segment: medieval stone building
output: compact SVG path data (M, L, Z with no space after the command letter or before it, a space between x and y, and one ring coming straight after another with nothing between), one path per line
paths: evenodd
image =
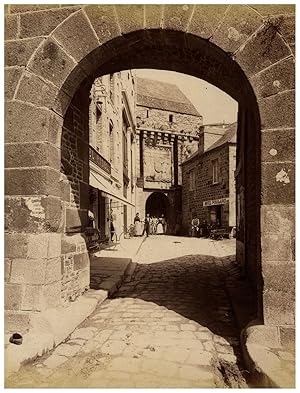
M90 208L94 216L94 227L99 229L101 238L109 238L111 221L118 234L127 229L128 224L132 222L134 213L131 208L135 205L135 106L136 98L134 76L131 71L122 71L117 73L106 75L96 79L92 87L90 94L89 119L89 159L90 173L89 182L91 187L91 204Z
M182 163L183 173L182 201L183 207L183 223L186 233L191 227L191 220L196 217L201 221L205 220L209 223L214 223L218 220L221 226L231 230L236 224L236 208L235 181L234 174L236 167L236 123L229 126L219 125L202 126L199 140L199 150Z
M182 179L180 165L183 160L198 149L198 136L200 127L202 123L202 117L187 98L176 85L137 77L137 101L136 105L138 146L139 152L136 163L137 182L136 197L136 209L142 217L147 213L158 216L164 214L168 223L168 232L173 233L177 220L181 220L181 191Z

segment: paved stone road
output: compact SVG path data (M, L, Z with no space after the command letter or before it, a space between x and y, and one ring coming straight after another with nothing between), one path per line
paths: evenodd
M248 387L241 373L242 369L238 336L224 285L224 270L230 265L232 258L207 255L216 251L215 246L207 241L199 248L199 239L181 239L168 237L147 239L138 255L139 263L131 282L125 282L113 298L105 302L80 326L73 333L67 341L48 354L37 360L32 364L25 366L7 381L6 387L157 387ZM167 251L166 243L173 244L172 252Z

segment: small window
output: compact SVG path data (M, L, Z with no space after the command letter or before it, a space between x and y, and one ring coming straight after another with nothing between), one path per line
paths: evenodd
M173 123L173 114L170 114L169 117L169 122L172 123Z
M213 160L212 161L212 175L213 179L212 180L213 184L217 184L219 181L219 160L217 159Z
M146 118L149 118L149 110L146 110Z

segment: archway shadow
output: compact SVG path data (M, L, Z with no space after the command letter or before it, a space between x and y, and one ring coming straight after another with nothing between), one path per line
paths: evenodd
M137 264L134 276L122 285L112 298L132 298L139 299L145 302L152 302L178 314L208 329L215 335L222 337L227 344L231 346L236 357L239 370L244 374L245 367L243 363L239 340L241 331L250 321L256 318L256 302L255 295L248 282L241 278L240 269L235 262L235 255L220 257L208 255L186 255L147 264ZM240 306L242 298L246 306L241 316L235 315L234 299L232 299L231 294L237 297Z

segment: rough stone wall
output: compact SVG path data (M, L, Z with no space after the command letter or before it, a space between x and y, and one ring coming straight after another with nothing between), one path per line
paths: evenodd
M175 132L183 132L188 134L197 135L197 132L199 132L199 128L202 124L202 116L197 117L197 116L179 113L163 110L152 108L148 108L138 105L137 106L136 116L141 119L137 122L139 122L142 129L144 127L159 130L167 130ZM173 115L173 121L171 124L169 121L169 115ZM148 117L146 116L148 111Z
M61 164L62 162L61 172L66 188L63 199L64 203L65 219L64 234L62 239L61 260L61 278L62 282L61 293L61 298L63 304L73 301L85 291L89 286L89 257L84 236L84 230L88 225L88 218L87 213L89 208L91 208L90 199L91 188L89 185L89 155L88 151L89 131L89 97L90 85L88 84L81 87L74 97L67 111L63 127L61 147L62 151Z
M208 220L208 208L203 206L204 201L212 200L222 198L229 198L230 188L235 185L229 182L229 145L225 145L218 149L215 149L190 160L183 164L183 179L182 194L183 216L183 225L186 232L190 230L190 225L193 213L195 213L200 220ZM212 179L212 160L216 159L219 159L219 181L217 184L213 184ZM223 207L223 216L222 225L229 225L230 204L225 204ZM190 171L195 171L196 184L194 190L190 190Z
M236 226L236 183L235 179L236 161L236 145L229 145L229 151L228 149L229 159L229 166L228 170L229 182L229 226L231 227Z

